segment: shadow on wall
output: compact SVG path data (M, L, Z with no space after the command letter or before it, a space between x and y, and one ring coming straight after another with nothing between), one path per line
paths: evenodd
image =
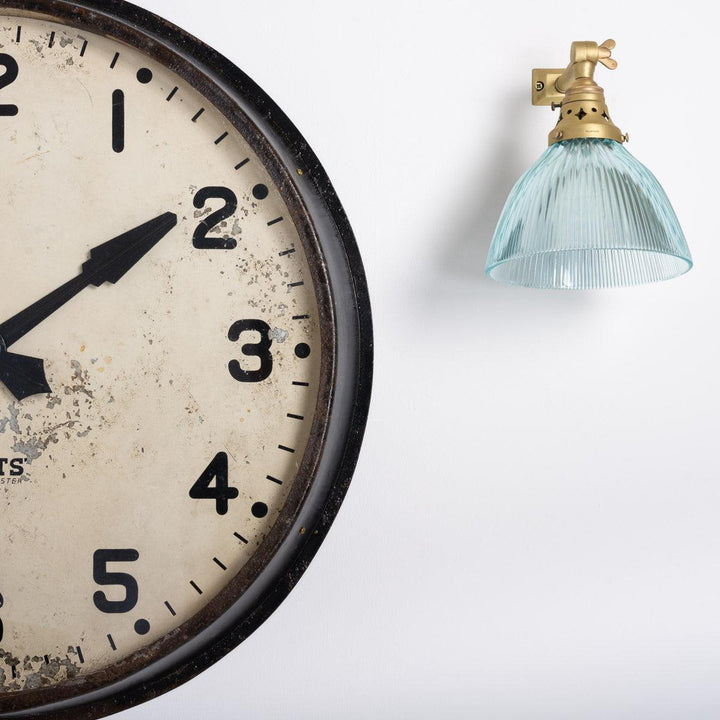
M483 150L483 146L490 146L490 154L486 153L474 163L475 173L471 178L460 178L461 185L452 196L459 199L458 207L446 214L451 221L442 227L443 238L437 238L437 245L441 253L437 269L444 275L452 276L455 281L464 278L473 282L486 284L493 283L484 273L487 255L497 223L509 192L530 163L517 140L527 123L507 124L507 117L524 118L527 113L528 98L526 93L518 91L498 99L496 104L503 107L503 113L492 113L496 121L490 132L477 133L477 151Z
M439 311L459 312L463 306L482 315L499 312L505 318L518 312L526 314L533 323L539 315L546 317L549 310L567 309L572 315L583 315L594 302L592 293L576 291L540 290L501 285L485 275L486 260L496 226L510 191L521 176L540 156L544 148L541 143L535 155L527 156L526 144L516 140L530 133L527 92L518 92L498 100L504 111L496 114L497 120L491 133L478 134L478 148L490 138L492 153L475 164L473 177L458 180L459 185L451 196L460 200L443 213L443 218L431 225L438 253L428 271L432 276L427 282L439 290L429 299ZM507 117L528 118L527 122L507 123ZM491 297L502 302L485 303Z
M494 144L490 160L478 163L476 175L464 183L459 194L460 204L456 212L447 213L454 221L443 229L444 238L439 245L442 249L441 270L456 277L466 276L474 282L493 283L485 274L485 265L488 252L498 220L510 191L521 174L528 166L527 159L520 157L517 151L517 144L505 128L505 134Z

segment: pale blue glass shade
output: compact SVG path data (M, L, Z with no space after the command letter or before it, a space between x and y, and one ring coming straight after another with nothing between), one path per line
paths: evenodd
M575 139L553 144L518 182L511 192L499 221L489 253L486 271L489 276L500 282L531 287L567 289L585 289L627 286L673 278L686 272L692 267L692 259L679 223L666 195L655 177L618 142L604 139Z

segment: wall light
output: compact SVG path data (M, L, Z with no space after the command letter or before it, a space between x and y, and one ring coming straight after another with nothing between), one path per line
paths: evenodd
M516 184L505 205L490 248L486 271L496 281L529 287L571 289L585 289L626 286L674 278L692 268L692 258L672 206L656 178L623 147L628 138L612 123L602 88L592 79L598 62L613 70L618 66L610 54L616 43L609 39L601 45L591 42L573 42L570 63L566 69L533 69L533 104L560 108L560 119L549 137L549 148Z

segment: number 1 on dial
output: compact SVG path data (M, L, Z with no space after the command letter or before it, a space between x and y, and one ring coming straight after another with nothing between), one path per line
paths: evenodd
M125 145L125 106L124 102L125 98L123 90L117 89L113 92L112 99L112 144L113 150L117 153L123 152Z

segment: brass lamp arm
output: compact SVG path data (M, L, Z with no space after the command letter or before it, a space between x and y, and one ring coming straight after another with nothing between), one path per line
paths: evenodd
M610 39L600 45L594 42L586 41L573 42L571 46L570 62L566 68L533 69L533 88L532 101L534 105L548 105L555 109L561 106L561 114L556 128L550 133L549 144L566 140L582 138L611 139L621 143L629 139L611 121L603 90L593 79L598 62L612 70L617 69L617 62L611 56L616 43Z
M573 42L571 46L571 59L568 66L556 81L555 88L560 93L565 94L579 78L593 79L595 70L598 62L602 63L607 68L613 70L617 68L617 61L612 58L611 54L616 44L614 40L608 39L601 45L590 41Z

